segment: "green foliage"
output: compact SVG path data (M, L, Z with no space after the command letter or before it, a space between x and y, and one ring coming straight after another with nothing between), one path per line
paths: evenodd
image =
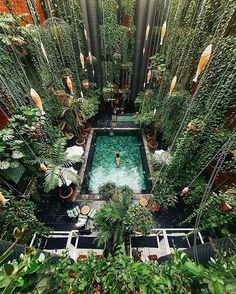
M182 224L188 223L195 218L197 214L202 213L202 216L200 225L200 229L203 230L218 228L224 235L229 229L229 227L234 225L236 220L236 214L235 210L236 204L236 188L234 187L224 192L216 193L212 193L203 205L194 211ZM232 210L224 211L222 207L226 203L232 207Z
M119 246L120 245L128 240L128 232L127 227L125 223L125 218L127 214L127 210L128 210L131 204L131 196L129 190L126 193L126 189L123 189L121 192L117 191L117 194L114 200L112 200L104 204L101 208L96 214L95 218L94 223L98 232L97 235L97 242L99 246L104 246L106 254L109 253L114 254Z
M116 184L112 182L108 182L100 186L99 187L99 195L101 199L107 201L111 199L114 195L116 191Z
M45 177L44 188L45 192L48 192L54 189L58 186L61 180L63 185L66 185L66 181L65 179L71 180L74 184L78 185L79 183L79 176L75 174L69 170L65 169L74 165L76 162L81 161L81 156L75 156L74 158L70 159L66 158L65 149L65 144L66 142L64 138L59 138L52 147L50 157L48 157L45 161L47 168L46 176Z
M31 144L36 143L36 138L34 138L34 134L41 133L44 122L44 119L41 115L38 109L34 108L24 107L16 109L16 113L10 118L8 123L6 127L0 131L0 155L1 159L0 164L0 169L4 170L10 168L8 167L14 168L19 165L19 160L23 161L32 159L35 160L35 158L29 149Z
M28 243L32 238L35 232L37 235L37 240L44 236L48 235L50 231L49 228L45 227L44 224L37 220L36 213L36 209L37 211L36 205L32 202L27 200L21 201L16 200L13 196L7 196L8 199L10 199L6 206L0 206L1 231L0 238L7 241L11 241L13 232L15 227L24 228L24 234L21 239L21 243L24 244ZM6 196L5 192L2 193L7 197Z
M18 293L57 293L61 294L82 292L91 293L95 292L120 294L131 293L145 293L150 294L154 293L167 294L176 293L180 294L193 293L230 294L234 294L235 284L235 270L236 260L235 255L226 257L223 255L216 259L211 259L207 267L192 262L184 253L176 252L172 255L172 258L164 263L157 265L151 262L136 262L126 255L123 245L114 256L109 256L107 259L101 260L92 255L86 260L73 263L66 257L62 258L55 264L50 263L49 258L43 254L37 254L34 252L28 252L18 261L14 261L0 266L0 289L6 294L14 291Z
M153 219L152 213L145 207L138 205L133 205L128 209L126 219L126 223L129 231L132 232L139 232L143 235L148 235L153 228L155 227L155 223Z

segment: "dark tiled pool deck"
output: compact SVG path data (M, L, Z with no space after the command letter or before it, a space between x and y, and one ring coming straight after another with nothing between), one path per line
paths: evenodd
M77 221L77 218L73 219L70 219L67 214L67 210L72 208L78 205L81 207L87 205L91 208L99 209L105 201L95 200L79 200L66 202L61 200L58 196L54 195L54 196L43 199L40 205L40 209L38 213L38 219L42 222L56 231L68 231L77 229L75 225ZM160 210L159 212L155 213L154 217L156 224L156 228L178 228L181 221L185 219L189 212L185 211L183 207L178 206L167 210ZM184 227L190 227L185 225Z

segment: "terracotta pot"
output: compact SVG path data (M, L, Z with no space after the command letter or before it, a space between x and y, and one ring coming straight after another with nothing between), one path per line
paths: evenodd
M66 131L65 136L68 140L71 140L74 136L75 135L71 132L67 132Z
M227 202L223 202L220 204L220 208L222 212L227 212L231 210L232 210L232 206L230 206Z
M85 144L85 139L81 137L82 138L77 139L76 141L76 145L81 146Z
M68 201L72 200L75 195L76 189L74 189L70 186L63 186L60 190L59 194L60 198L64 200L64 201Z
M88 134L90 133L91 129L90 127L86 127L88 128L84 128L83 131L84 132Z
M152 140L148 141L148 146L150 149L154 149L158 147L158 145L154 138Z
M152 133L148 133L147 135L147 139L148 141L153 140L155 140L154 135Z
M147 207L150 211L154 212L158 212L160 210L161 206L160 204L154 204L150 202Z
M37 131L32 132L32 136L35 140L36 139L42 136L42 133L41 132L36 130Z
M83 139L84 138L86 140L88 136L88 133L87 133L83 131L81 135Z

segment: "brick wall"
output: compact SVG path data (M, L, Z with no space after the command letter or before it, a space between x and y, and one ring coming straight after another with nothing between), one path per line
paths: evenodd
M24 20L26 21L22 21L22 24L33 23L28 7L26 0L8 0L8 1L11 5L13 11L15 15L21 15L28 12L29 16L24 17ZM40 0L31 0L34 4L36 8L40 21L41 25L45 20L45 17L43 11ZM0 0L0 13L9 13L9 11L6 5L5 4L6 1L4 0Z

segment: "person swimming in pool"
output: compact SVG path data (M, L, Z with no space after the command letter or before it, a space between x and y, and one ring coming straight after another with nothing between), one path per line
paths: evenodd
M121 152L117 151L115 151L115 158L116 166L119 167L121 162L121 156L120 158Z

